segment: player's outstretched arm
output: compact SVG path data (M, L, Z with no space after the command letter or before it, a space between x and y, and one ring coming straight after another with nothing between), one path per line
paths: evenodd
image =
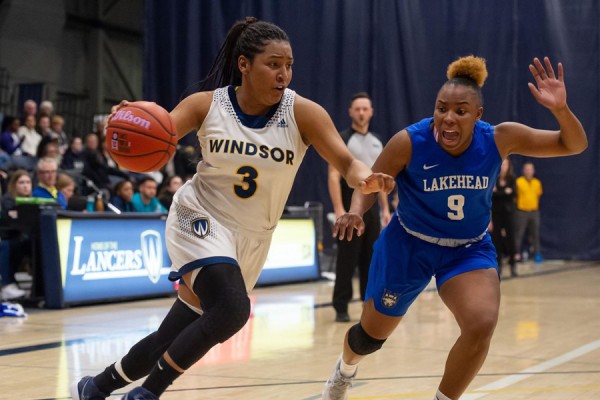
M513 153L539 157L563 156L581 153L587 148L588 143L585 131L581 123L569 108L566 99L566 89L564 81L564 73L562 64L558 62L557 75L548 57L544 57L544 65L537 57L529 67L535 82L528 84L530 90L535 99L543 106L550 110L558 122L560 128L557 132L532 128L525 125L512 122L500 123L496 128L496 142L503 158Z

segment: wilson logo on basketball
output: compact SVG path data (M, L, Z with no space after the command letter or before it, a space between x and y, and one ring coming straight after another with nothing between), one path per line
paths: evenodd
M151 126L150 121L140 117L136 116L130 111L125 111L121 110L116 112L114 116L110 119L113 121L124 121L144 128L145 129L149 130Z

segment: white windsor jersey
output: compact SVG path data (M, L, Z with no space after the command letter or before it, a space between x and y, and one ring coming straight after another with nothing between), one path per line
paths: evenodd
M198 164L193 183L197 197L205 209L222 224L235 231L240 230L255 232L273 231L282 214L297 172L307 149L303 141L296 123L293 109L295 92L289 89L285 90L277 110L263 128L255 129L244 126L236 114L228 94L228 87L214 90L213 100L208 113L197 134L202 150L203 160Z

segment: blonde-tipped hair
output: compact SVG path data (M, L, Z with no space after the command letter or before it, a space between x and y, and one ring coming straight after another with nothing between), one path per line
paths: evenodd
M467 78L473 80L480 89L483 86L488 75L487 68L486 69L485 59L471 55L469 56L462 57L449 64L447 71L447 77L449 81L455 78Z

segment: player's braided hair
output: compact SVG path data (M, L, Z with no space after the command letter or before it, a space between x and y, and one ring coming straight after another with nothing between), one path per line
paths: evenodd
M471 56L462 57L456 60L449 65L447 71L447 75L448 81L443 85L461 85L469 87L473 89L479 97L481 104L483 104L483 96L481 90L481 88L484 84L488 74L485 62L487 62L483 58L470 55Z
M209 90L228 85L241 85L241 74L237 63L240 55L246 56L249 60L253 60L255 55L261 53L269 41L281 41L290 42L287 34L279 27L272 23L258 20L254 17L246 17L245 20L237 21L229 31L224 42L217 55L206 78L200 84L202 90Z

